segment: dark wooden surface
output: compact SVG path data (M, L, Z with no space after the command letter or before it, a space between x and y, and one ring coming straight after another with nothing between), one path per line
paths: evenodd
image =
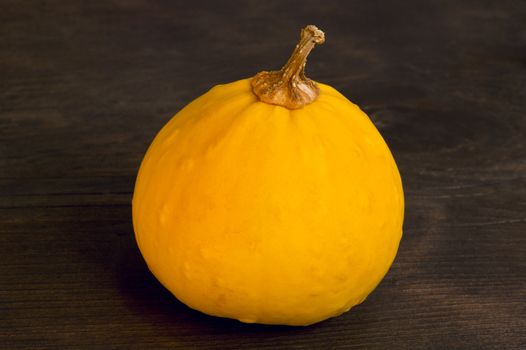
M205 348L233 349L252 348L463 349L526 349L526 3L522 1L313 1L291 2L269 1L207 3L188 1L0 1L0 348L166 349ZM298 29L312 22L327 32L327 43L313 51L307 72L312 78L333 85L369 113L392 149L404 180L407 204L404 235L397 258L387 277L366 301L344 316L305 328L255 326L209 317L186 308L161 287L147 270L134 241L130 205L135 176L143 154L157 131L184 105L214 85L250 76L263 69L278 68L287 58L298 37Z

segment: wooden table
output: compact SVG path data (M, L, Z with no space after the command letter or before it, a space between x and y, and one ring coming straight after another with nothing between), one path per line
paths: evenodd
M207 348L230 349L266 348L441 349L525 349L526 341L526 3L519 1L421 1L387 2L365 1L277 1L204 3L191 1L115 1L1 1L0 11L0 349L54 349L182 349ZM403 177L407 203L404 235L397 258L386 279L363 304L343 316L306 328L256 326L205 316L180 304L148 273L134 240L130 204L137 168L153 136L179 109L214 85L250 76L263 69L280 68L296 42L300 27L313 22L326 32L326 44L313 50L307 72L313 79L330 84L361 106L371 117L391 147Z

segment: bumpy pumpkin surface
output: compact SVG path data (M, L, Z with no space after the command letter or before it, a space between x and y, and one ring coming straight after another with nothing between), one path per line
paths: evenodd
M266 324L308 325L343 313L364 300L383 278L393 261L402 235L403 195L400 176L388 146L365 113L330 86L317 83L318 94L313 102L296 110L260 101L249 78L232 83L216 86L181 110L158 134L148 150L139 171L133 201L133 221L138 245L152 273L182 302L207 314Z

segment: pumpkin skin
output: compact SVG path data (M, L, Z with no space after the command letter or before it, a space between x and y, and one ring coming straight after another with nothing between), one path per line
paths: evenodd
M300 109L291 109L258 101L251 88L250 78L232 83L216 86L181 110L158 134L146 153L137 178L133 201L133 222L138 245L149 268L159 281L181 301L190 307L208 314L252 323L296 325L309 325L340 314L363 301L382 279L393 262L402 234L404 206L401 179L390 150L366 114L332 87L318 83L319 95L316 100Z

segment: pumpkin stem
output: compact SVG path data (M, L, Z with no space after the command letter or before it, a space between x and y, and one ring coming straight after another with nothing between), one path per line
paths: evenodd
M316 44L322 44L325 40L324 33L314 25L309 25L302 29L300 39L287 63L278 71L263 71L255 75L251 81L252 89L255 95L263 102L271 104L278 105L291 109L298 109L313 102L319 95L319 89L315 82L307 78L304 71L307 57Z

